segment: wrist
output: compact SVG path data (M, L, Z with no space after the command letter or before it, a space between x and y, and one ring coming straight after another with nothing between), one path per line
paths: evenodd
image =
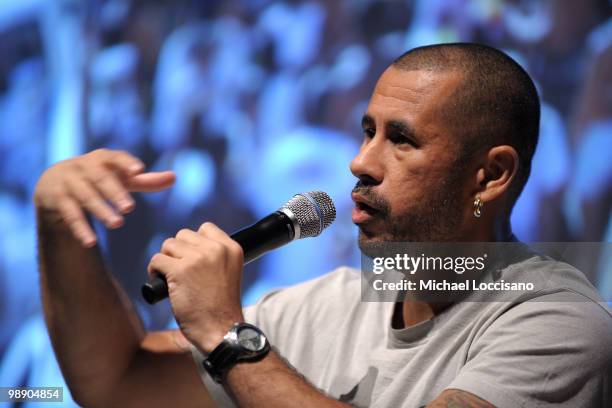
M233 319L225 319L216 323L208 328L200 338L196 346L200 351L206 355L209 355L223 340L225 336L235 323L243 323L245 319L241 316L237 316Z

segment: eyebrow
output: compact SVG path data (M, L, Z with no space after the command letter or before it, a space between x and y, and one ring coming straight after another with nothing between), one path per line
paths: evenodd
M395 132L400 133L404 136L412 139L416 143L422 140L415 132L413 127L409 124L403 121L396 120L392 120L386 123L386 132L388 133Z
M372 127L375 125L375 121L374 120L368 113L364 114L362 118L361 123L362 128L368 127Z
M385 124L385 133L389 133L394 132L399 133L406 137L410 139L416 144L421 144L423 140L415 131L413 127L409 124L401 120L391 120ZM362 116L361 124L362 128L371 127L375 127L375 121L372 116L366 113Z

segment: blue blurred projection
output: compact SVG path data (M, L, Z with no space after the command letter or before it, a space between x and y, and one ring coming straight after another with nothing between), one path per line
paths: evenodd
M64 386L46 334L39 297L32 191L40 174L53 163L98 148L123 149L141 158L150 169L176 171L178 181L168 191L135 196L138 207L121 230L106 232L97 226L108 263L135 303L148 329L176 327L167 301L152 307L142 303L138 291L149 259L165 239L185 227L194 229L208 219L230 233L279 208L297 192L324 190L335 200L338 220L317 239L302 240L270 254L245 267L243 301L249 305L269 290L314 278L342 264L359 265L356 231L350 220L350 191L356 181L347 167L361 144L360 120L378 76L393 59L410 47L446 41L476 41L502 48L519 61L537 82L542 102L541 137L533 163L532 175L510 219L517 237L527 241L612 241L612 215L609 198L612 191L612 106L609 93L612 77L612 23L607 2L586 2L577 16L568 2L451 0L376 1L362 0L262 0L147 2L128 0L6 0L0 1L0 280L0 386ZM602 291L612 292L612 253L592 258L589 272ZM66 387L64 406L75 406Z

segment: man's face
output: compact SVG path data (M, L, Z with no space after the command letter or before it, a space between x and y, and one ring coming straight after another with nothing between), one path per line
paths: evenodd
M461 150L459 141L453 137L452 129L445 128L443 108L461 80L460 74L452 72L406 71L390 67L383 73L375 88L362 122L364 140L359 154L351 161L350 170L359 180L353 192L353 199L356 204L352 214L353 222L360 227L359 243L362 250L364 244L386 241L409 241L420 242L443 241L459 241L462 235L461 229L466 211L465 203L470 200L466 187L466 170L458 168L457 160Z

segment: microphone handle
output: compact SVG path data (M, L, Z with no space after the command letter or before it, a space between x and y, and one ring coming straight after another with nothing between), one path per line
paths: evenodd
M243 249L245 265L258 258L268 252L284 245L292 241L295 236L295 228L293 222L286 214L281 211L276 211L250 226L238 231L231 235L231 238L237 242ZM168 297L168 288L166 280L163 275L159 273L142 286L141 291L143 297L147 303L154 304Z

